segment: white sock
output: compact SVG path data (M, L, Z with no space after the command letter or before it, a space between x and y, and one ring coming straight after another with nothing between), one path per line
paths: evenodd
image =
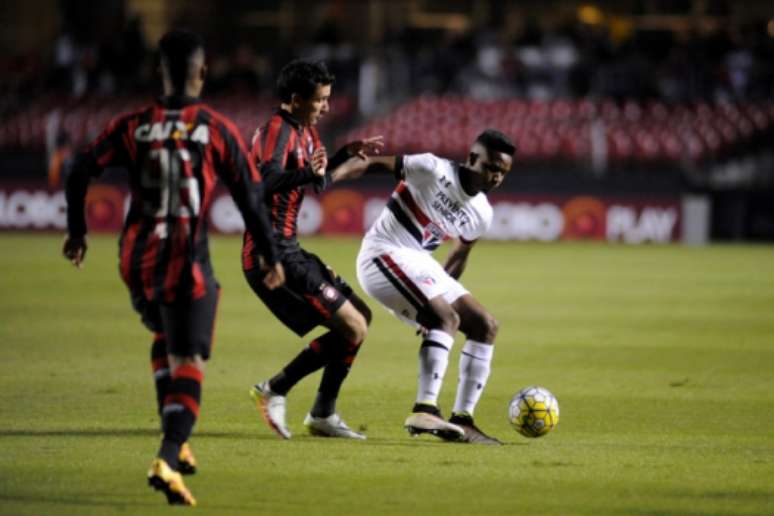
M453 336L440 330L430 330L424 340L419 352L419 382L416 402L426 404L437 405L437 401L448 364L448 358L449 352L453 345Z
M462 350L459 365L459 380L453 413L466 413L472 416L485 386L490 373L490 366L494 350L494 346L490 344L467 340Z

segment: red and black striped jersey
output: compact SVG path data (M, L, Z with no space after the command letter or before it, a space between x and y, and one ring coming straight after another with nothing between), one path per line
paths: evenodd
M251 154L263 177L264 195L270 210L270 216L277 244L282 255L300 248L297 239L297 224L300 207L306 193L306 185L313 184L318 187L324 186L326 180L315 175L311 168L310 162L313 151L321 146L319 134L315 128L303 126L287 111L278 109L268 122L257 130L253 138ZM243 268L248 271L258 264L256 248L252 236L247 232L244 237L243 253Z
M260 253L271 264L278 259L265 206L260 175L250 158L239 132L231 121L196 98L165 97L146 107L118 117L77 157L66 187L68 206L68 231L72 237L86 234L84 202L89 181L108 167L119 167L127 170L131 199L120 241L120 270L122 277L133 292L142 291L146 298L169 302L182 296L201 297L205 292L205 283L213 275L209 257L205 215L211 202L216 183L219 178L228 188Z

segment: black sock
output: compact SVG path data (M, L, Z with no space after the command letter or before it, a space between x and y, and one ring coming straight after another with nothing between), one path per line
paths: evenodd
M163 439L157 456L165 461L173 470L177 471L179 468L179 455L181 444L167 439Z
M348 374L352 364L359 349L361 343L352 343L340 338L335 353L330 361L325 367L320 384L315 402L311 410L312 417L327 417L331 415L335 412L337 399L342 384Z
M316 371L325 365L328 360L328 350L331 346L331 342L335 339L333 332L329 332L314 340L284 367L282 371L269 380L269 385L272 391L281 395L286 395L293 386L304 377Z
M161 333L156 333L151 348L151 365L154 378L157 402L157 413L161 416L164 400L169 391L171 383L171 379L167 354L167 348L165 336Z
M178 470L178 458L180 447L189 438L199 413L203 375L199 369L191 365L182 365L176 369L172 376L169 392L165 398L162 413L162 420L164 435L158 456L163 459L174 469Z

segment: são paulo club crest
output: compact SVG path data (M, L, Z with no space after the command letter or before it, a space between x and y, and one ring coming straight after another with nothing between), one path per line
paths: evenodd
M445 233L439 226L432 222L430 222L423 228L422 241L422 248L428 250L434 250L442 243L445 237Z

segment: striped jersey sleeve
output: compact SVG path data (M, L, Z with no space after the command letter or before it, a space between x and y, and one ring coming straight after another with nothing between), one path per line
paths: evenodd
M251 236L267 263L272 264L278 260L278 255L272 234L272 227L266 207L263 201L264 191L261 175L253 162L238 130L229 120L216 114L216 118L219 130L214 133L217 140L213 142L220 155L220 165L217 169L218 176L225 183L244 219L246 230Z
M84 203L90 179L99 176L106 167L129 166L136 157L136 143L134 137L134 130L138 127L140 110L119 116L112 120L93 142L87 146L75 156L72 169L66 182L65 192L67 203L67 221L68 233L73 237L82 237L87 231L85 218Z

